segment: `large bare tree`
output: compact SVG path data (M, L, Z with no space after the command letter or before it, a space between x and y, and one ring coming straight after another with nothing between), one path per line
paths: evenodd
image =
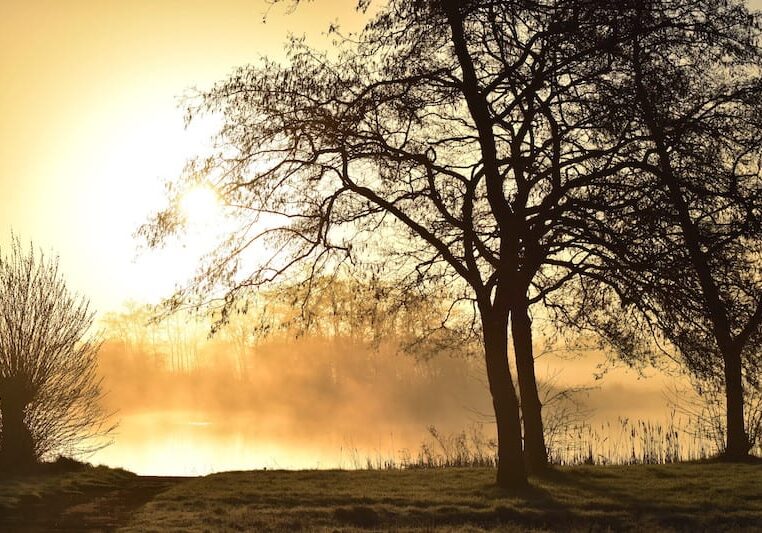
M0 432L0 468L8 470L28 469L41 459L54 453L72 453L90 450L103 442L94 439L108 432L106 417L99 404L101 394L100 381L96 374L97 355L100 344L96 339L87 335L94 317L86 299L69 292L58 268L57 260L52 260L30 247L25 250L15 236L9 248L0 258L0 413L2 424Z
M397 0L382 8L360 35L340 41L330 55L311 50L299 40L291 41L288 65L265 61L260 66L243 68L201 96L189 114L220 113L225 121L218 138L219 153L195 162L171 191L171 205L140 230L153 246L183 226L178 201L186 185L205 180L215 187L239 223L203 265L197 278L170 301L175 305L202 300L221 288L227 305L233 305L238 294L291 273L296 265L307 264L307 277L336 269L340 264L384 266L384 272L401 286L435 291L450 303L452 314L472 313L483 344L498 433L498 484L517 487L526 483L526 467L541 470L547 462L532 348L530 307L564 284L590 256L588 244L568 229L583 226L592 216L590 195L622 168L616 156L625 140L597 136L593 81L609 71L611 43L618 39L614 25L585 15L598 4L579 0L544 2ZM520 402L508 358L509 329L513 337Z

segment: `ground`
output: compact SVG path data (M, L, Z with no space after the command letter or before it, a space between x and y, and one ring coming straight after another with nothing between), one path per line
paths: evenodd
M390 471L271 471L229 472L194 478L146 477L100 467L0 480L0 531L102 530L145 531L279 531L309 530L340 531L369 530L418 531L547 531L720 531L725 530L762 531L762 465L685 464L653 466L587 466L562 468L542 479L534 479L532 491L522 494L510 494L493 486L494 470L466 468Z

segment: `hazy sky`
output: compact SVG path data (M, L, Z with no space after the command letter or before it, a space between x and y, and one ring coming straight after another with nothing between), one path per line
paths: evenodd
M7 242L11 229L22 237L58 254L70 285L88 295L100 310L116 309L124 299L150 299L171 290L174 280L192 272L191 251L137 256L133 232L152 209L162 205L162 180L177 175L184 163L208 138L209 130L201 128L185 132L178 100L192 86L203 88L220 79L237 66L256 61L262 55L278 56L288 33L305 34L314 42L326 42L322 35L332 21L339 19L347 29L357 27L359 18L353 9L354 0L321 0L298 7L292 14L284 4L271 8L263 24L268 4L261 0L0 0L0 242Z
M282 5L271 9L265 24L262 20L268 6L264 0L0 0L0 242L6 242L11 228L23 238L58 253L71 286L87 294L101 310L116 309L124 299L151 300L171 290L173 282L192 272L191 251L137 256L132 232L162 200L162 179L176 176L186 159L202 146L210 131L199 128L185 133L178 99L190 86L206 87L238 66L264 55L277 56L288 33L305 34L314 42L322 42L321 33L337 18L347 30L357 26L359 18L353 11L355 0L318 0L301 6L292 14ZM752 6L762 7L762 0L753 0Z

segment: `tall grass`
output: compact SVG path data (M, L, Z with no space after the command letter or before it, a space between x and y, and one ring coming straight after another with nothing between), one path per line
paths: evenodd
M716 442L709 436L698 431L692 421L672 411L665 421L657 421L625 418L594 424L583 422L555 428L555 434L548 436L547 442L552 443L549 450L549 461L555 465L610 465L665 464L709 459L719 453ZM468 430L447 434L442 433L432 426L428 428L429 435L414 454L407 449L401 450L394 457L379 454L361 461L355 458L352 465L354 469L393 469L467 467L494 467L497 462L497 448L495 438L485 435L483 425L473 425ZM762 457L762 448L758 444L751 452Z
M549 449L549 458L552 464L565 465L594 464L604 465L663 464L706 459L717 453L714 443L692 431L692 426L685 418L677 417L673 411L667 420L660 422L619 417L615 422L608 421L595 425L588 423L576 424L566 429L566 434L556 439L557 445Z

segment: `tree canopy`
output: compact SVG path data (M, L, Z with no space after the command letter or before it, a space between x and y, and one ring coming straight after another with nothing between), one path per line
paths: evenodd
M741 2L677 2L653 0L623 11L622 27L631 28L632 37L622 42L604 90L612 121L628 123L637 142L636 163L607 194L625 209L604 209L591 241L600 243L603 257L592 281L607 286L603 300L594 298L585 316L628 359L647 356L655 350L653 332L664 344L663 350L676 354L694 376L723 383L727 391L728 454L742 458L750 447L743 428L743 385L757 388L760 365L759 338L762 321L762 287L760 273L762 242L762 61L759 27ZM634 312L623 316L618 310L622 306ZM608 296L617 301L613 306L605 301Z

